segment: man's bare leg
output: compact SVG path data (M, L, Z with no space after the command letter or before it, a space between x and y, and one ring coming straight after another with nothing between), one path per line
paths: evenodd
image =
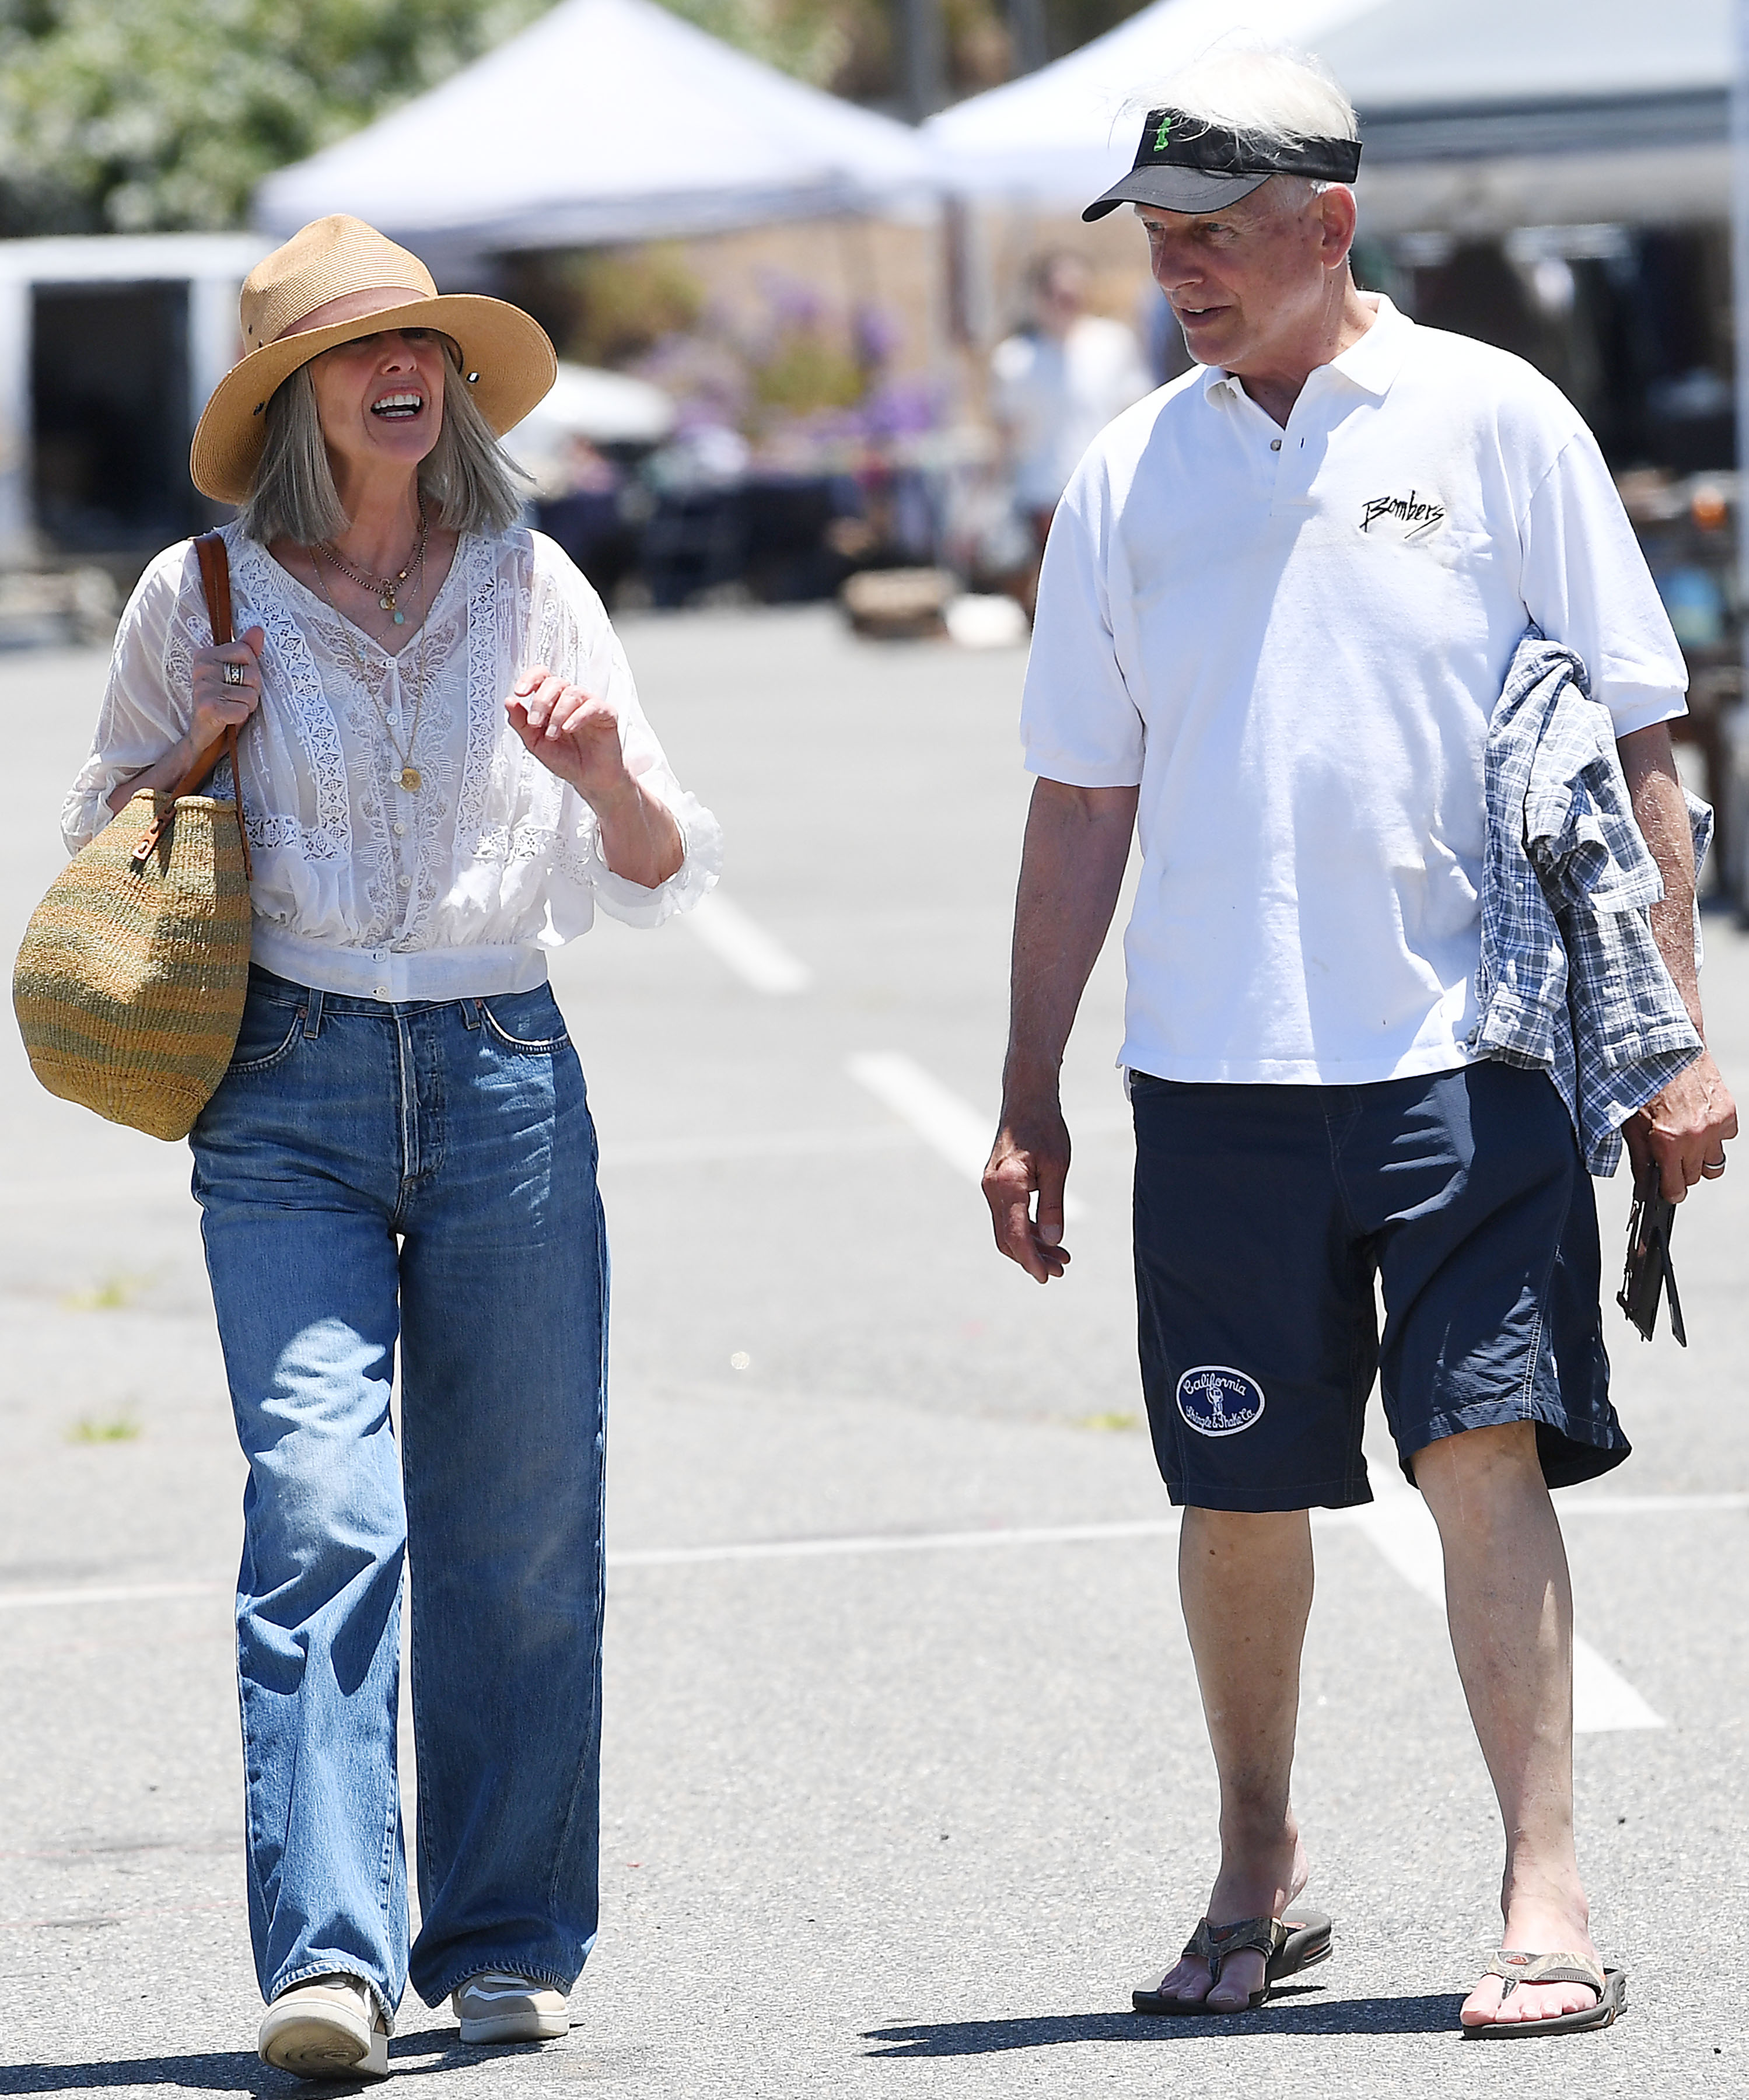
M1205 1913L1217 1926L1282 1912L1305 1884L1308 1870L1289 1801L1301 1652L1314 1586L1308 1513L1251 1514L1187 1508L1183 1515L1179 1559L1181 1596L1221 1786L1221 1864ZM1243 2005L1264 1982L1264 1959L1254 1951L1243 1951L1224 1963L1220 1983L1211 1989L1208 1964L1197 1957L1184 1957L1163 1980L1164 1993L1224 2009Z
M1504 1948L1539 1952L1563 1950L1596 1956L1574 1846L1572 1770L1572 1601L1563 1541L1537 1458L1535 1424L1521 1422L1465 1432L1424 1448L1413 1458L1416 1479L1442 1534L1451 1637L1473 1723L1500 1805L1507 1846L1502 1893ZM1533 2020L1591 2006L1596 1995L1582 1985L1519 1986L1502 2004L1502 1981L1488 1977L1471 1993L1461 2012L1464 2025Z

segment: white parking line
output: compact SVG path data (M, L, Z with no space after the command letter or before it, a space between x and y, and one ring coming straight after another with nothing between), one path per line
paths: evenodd
M1749 1511L1749 1493L1734 1492L1676 1493L1623 1494L1601 1492L1561 1497L1556 1507L1563 1522L1574 1516L1663 1515Z
M975 1184L980 1184L994 1133L994 1123L943 1085L910 1057L900 1052L865 1052L847 1059L849 1074L913 1128L949 1165ZM1084 1206L1072 1195L1065 1201L1065 1216L1072 1219L1084 1215Z
M616 1549L607 1555L609 1570L808 1560L881 1555L972 1551L1172 1538L1180 1529L1178 1511L1159 1518L1067 1524L998 1527L973 1530L865 1534L742 1542L694 1546ZM1317 1528L1352 1527L1362 1529L1390 1565L1419 1593L1443 1609L1443 1567L1437 1528L1420 1498L1410 1490L1385 1488L1380 1500L1367 1507L1314 1513ZM1575 1729L1579 1733L1660 1729L1667 1723L1588 1643L1575 1639ZM229 1596L229 1583L183 1581L0 1591L0 1611L98 1604L122 1605L181 1598ZM1640 1496L1598 1493L1564 1502L1563 1516L1618 1517L1749 1511L1749 1493L1720 1493Z
M870 1555L1029 1546L1174 1537L1180 1527L1177 1512L1165 1518L1049 1526L994 1527L976 1530L844 1535L722 1543L707 1546L610 1550L606 1557L609 1570L858 1556ZM219 1582L179 1582L0 1591L0 1610L148 1602L172 1598L230 1595L233 1586Z
M601 1135L601 1157L603 1167L679 1166L772 1158L819 1157L902 1149L924 1141L914 1123L900 1129L886 1122L871 1126L848 1126L837 1129L797 1129L620 1140L610 1127ZM1129 1133L1128 1117L1093 1113L1071 1117L1071 1127L1077 1141ZM64 1185L45 1183L33 1200L39 1204L65 1193Z
M652 1567L939 1551L957 1551L1175 1537L1179 1522L1175 1517L1126 1522L992 1529L972 1531L870 1534L762 1542L688 1548L630 1549L609 1552L608 1568Z
M1387 1493L1372 1505L1351 1513L1351 1518L1409 1585L1444 1611L1445 1591L1442 1551L1436 1524L1419 1494L1408 1490ZM1574 1728L1576 1733L1663 1728L1667 1723L1589 1643L1575 1635L1573 1659Z
M182 1581L130 1585L113 1585L0 1591L0 1610L76 1606L98 1604L129 1604L188 1597L230 1595L233 1586L218 1582Z
M720 1137L702 1136L616 1142L609 1133L601 1141L601 1163L607 1170L622 1166L690 1165L771 1158L824 1156L907 1149L918 1143L916 1132L880 1126L830 1130L750 1132Z
M682 916L682 921L712 952L753 989L773 995L794 995L806 990L812 982L810 971L790 951L719 891L713 891Z

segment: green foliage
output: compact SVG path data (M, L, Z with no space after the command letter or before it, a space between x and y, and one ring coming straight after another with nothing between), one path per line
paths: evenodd
M665 0L665 3L711 34L812 84L857 100L891 104L899 95L896 16L899 0ZM1000 0L940 0L949 80L956 94L972 92L1009 77L1012 53ZM1104 0L1104 4L1132 7L1136 0Z
M60 1300L63 1309L75 1312L122 1310L130 1308L154 1281L153 1276L113 1272L99 1278L92 1287L68 1293Z
M561 310L554 334L565 355L588 365L616 367L632 363L669 337L687 333L697 324L704 306L704 290L676 245L660 243L642 246L590 251L554 259L552 289Z
M59 232L126 232L240 226L251 190L267 172L310 154L438 82L543 13L550 0L0 0L0 236ZM897 93L896 0L668 0L668 4L711 33L793 75L855 99L889 104ZM1006 77L1010 54L1000 0L941 0L954 90L966 93ZM1137 0L1047 0L1053 48L1066 49L1133 11Z
M142 1433L139 1423L130 1415L123 1415L108 1418L82 1418L65 1432L67 1442L88 1445L136 1440Z
M252 187L271 170L304 157L431 85L542 12L546 0L0 0L0 233L229 227L243 223Z
M826 409L851 408L861 401L868 389L869 375L848 349L830 338L815 321L801 320L784 328L752 370L753 397L763 410L788 417L806 417Z
M779 68L822 87L830 87L872 31L877 35L883 8L875 0L665 0L674 11L713 35Z

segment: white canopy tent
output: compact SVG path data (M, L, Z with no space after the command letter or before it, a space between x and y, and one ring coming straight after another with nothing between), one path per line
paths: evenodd
M1155 0L1155 3L1097 39L1048 66L939 112L922 127L940 158L944 179L961 194L1008 199L1054 209L1090 201L1131 165L1141 126L1141 111L1129 107L1223 35L1241 27L1274 39L1314 48L1329 30L1378 5L1378 0Z
M506 249L586 245L686 235L842 211L926 210L936 184L930 151L908 127L810 87L720 42L650 0L563 0L531 27L438 87L319 154L268 177L255 194L256 223L280 236L329 212L355 212L431 260Z
M1727 92L1732 69L1729 0L1157 0L1151 8L1050 67L942 112L925 127L958 191L1062 209L1092 199L1130 164L1138 125L1124 109L1222 35L1243 28L1318 52L1330 65L1358 105L1365 150L1358 189L1368 232L1445 228L1482 233L1524 224L1723 217L1729 204Z
M676 404L661 388L630 375L560 361L552 390L504 440L510 456L532 478L538 494L563 492L571 484L573 470L568 455L573 441L581 439L593 445L625 443L656 446L672 435L677 419Z

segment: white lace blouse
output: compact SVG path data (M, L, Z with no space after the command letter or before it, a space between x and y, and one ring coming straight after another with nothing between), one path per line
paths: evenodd
M422 641L417 634L394 656L308 590L233 524L223 529L232 566L235 631L264 629L263 699L238 745L244 810L252 851L254 960L276 973L326 990L397 999L487 995L533 989L546 977L545 951L589 929L596 906L634 925L653 925L695 902L716 880L721 836L713 817L678 785L642 712L622 649L594 591L554 542L526 529L463 537L431 607ZM191 542L161 554L143 576L121 620L93 748L66 801L62 829L75 851L108 823L107 795L179 739L191 721L191 653L211 637ZM673 812L685 841L683 866L665 884L649 890L613 875L602 858L590 806L525 750L507 721L503 703L517 675L539 663L614 704L630 770ZM417 768L417 790L400 784L404 764Z

